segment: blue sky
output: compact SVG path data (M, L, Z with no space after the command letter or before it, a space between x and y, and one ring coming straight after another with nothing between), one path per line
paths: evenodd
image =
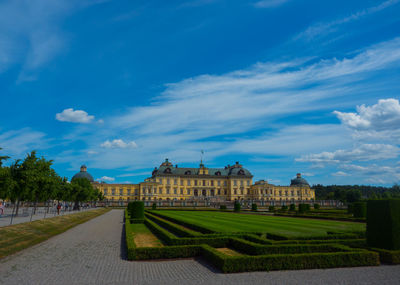
M203 148L205 164L210 167L221 167L239 161L253 173L255 179L266 179L275 184L285 185L300 171L311 184L357 184L390 185L400 182L400 104L400 0L374 1L303 1L297 0L229 1L219 0L163 1L48 0L26 1L0 1L0 141L1 153L18 159L34 148L41 155L54 160L54 167L59 174L70 178L84 163L95 178L111 182L139 182L150 175L152 169L167 158L180 166L197 167Z

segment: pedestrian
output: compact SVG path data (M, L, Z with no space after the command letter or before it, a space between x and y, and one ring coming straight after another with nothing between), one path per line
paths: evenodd
M62 203L58 203L57 207L57 211L58 215L60 214L61 204Z
M1 217L4 213L4 202L0 202L0 215Z

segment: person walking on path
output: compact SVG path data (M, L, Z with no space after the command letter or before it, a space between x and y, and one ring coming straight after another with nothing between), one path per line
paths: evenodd
M4 202L0 202L0 215L1 217L4 213Z
M62 203L58 203L57 208L57 214L59 215L60 214L61 204Z

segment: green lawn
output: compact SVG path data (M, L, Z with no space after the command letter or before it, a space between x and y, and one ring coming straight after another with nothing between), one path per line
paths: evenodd
M365 224L359 223L324 220L297 218L292 218L273 216L242 214L228 212L186 211L179 211L167 210L169 211L156 210L154 212L186 222L201 226L217 232L259 232L284 235L292 237L299 236L317 236L326 235L328 231L365 231Z

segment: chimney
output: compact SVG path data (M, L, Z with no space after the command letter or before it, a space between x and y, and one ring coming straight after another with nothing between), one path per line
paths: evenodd
M83 164L80 168L81 173L82 172L86 172L87 171L87 167L84 165Z
M301 173L297 173L297 178L301 178Z

